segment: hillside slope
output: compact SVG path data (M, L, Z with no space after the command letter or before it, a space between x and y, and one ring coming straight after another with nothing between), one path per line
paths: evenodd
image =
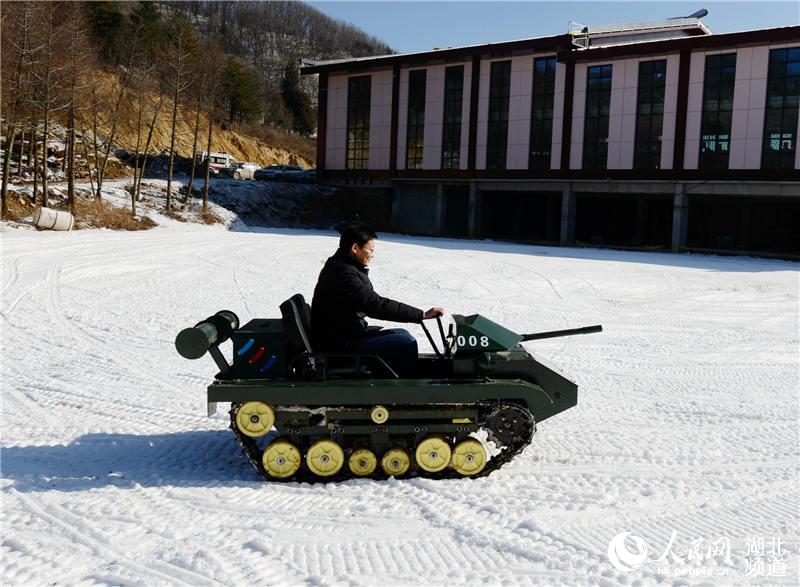
M278 164L297 164L306 167L314 167L315 140L260 126L266 138L260 138L226 127L228 122L215 120L212 141L212 151L225 151L239 161L252 161L263 165ZM132 153L136 147L137 137L136 131L138 111L138 101L134 96L122 100L119 114L114 144ZM108 137L111 131L114 106L120 82L118 74L106 70L92 72L98 82L98 92L106 104L98 129L101 136ZM195 108L179 103L177 122L176 153L183 157L191 157L195 123ZM158 152L168 150L170 146L172 103L171 97L165 95L153 134L149 152ZM147 126L159 100L158 93L152 92L147 95L142 124L141 141L143 145L147 135ZM205 151L209 118L201 111L200 131L198 139L198 151ZM86 124L90 124L91 112L85 110Z

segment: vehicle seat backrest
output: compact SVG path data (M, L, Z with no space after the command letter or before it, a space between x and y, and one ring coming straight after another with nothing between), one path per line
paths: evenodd
M311 307L306 303L302 294L296 294L280 305L284 329L288 339L289 347L292 357L296 356L302 353L312 353L310 323L311 325Z

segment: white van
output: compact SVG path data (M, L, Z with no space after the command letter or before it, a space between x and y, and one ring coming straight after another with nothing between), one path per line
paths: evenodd
M217 174L222 168L230 166L233 164L234 160L231 156L223 152L214 152L208 153L204 151L196 154L196 163L199 165L203 165L208 158L212 174Z

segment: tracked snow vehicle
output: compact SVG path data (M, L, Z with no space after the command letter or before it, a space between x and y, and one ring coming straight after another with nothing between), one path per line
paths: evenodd
M241 326L235 313L224 310L179 333L175 345L181 356L193 360L210 353L220 370L206 392L210 416L220 402L230 402L231 429L248 458L263 479L322 481L357 477L420 476L437 478L486 476L519 453L530 443L536 424L577 404L577 385L545 365L522 347L523 341L602 331L601 326L519 335L479 315L454 315L447 335L438 318L441 351L425 325L421 324L435 353L419 355L415 378L400 378L386 362L374 355L314 352L310 343L310 308L299 293L280 305L282 318L255 319ZM233 360L229 363L218 346L230 339L233 345Z

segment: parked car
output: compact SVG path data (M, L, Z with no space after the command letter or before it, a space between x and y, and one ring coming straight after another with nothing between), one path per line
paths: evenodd
M283 165L270 165L270 166L257 170L254 174L254 179L263 181L264 180L269 180L276 179L277 175L282 171L285 166Z
M306 169L299 173L289 176L287 180L299 183L311 184L317 182L317 174L316 169Z
M290 181L299 178L304 173L304 169L300 166L294 165L286 165L282 171L278 174L278 179L282 179L286 181Z
M258 180L276 180L291 181L295 178L300 176L304 171L302 167L295 165L270 165L270 166L257 171L254 178Z
M237 179L255 179L254 175L256 171L260 170L261 166L259 164L247 162L243 162L227 167L220 169L220 174Z

